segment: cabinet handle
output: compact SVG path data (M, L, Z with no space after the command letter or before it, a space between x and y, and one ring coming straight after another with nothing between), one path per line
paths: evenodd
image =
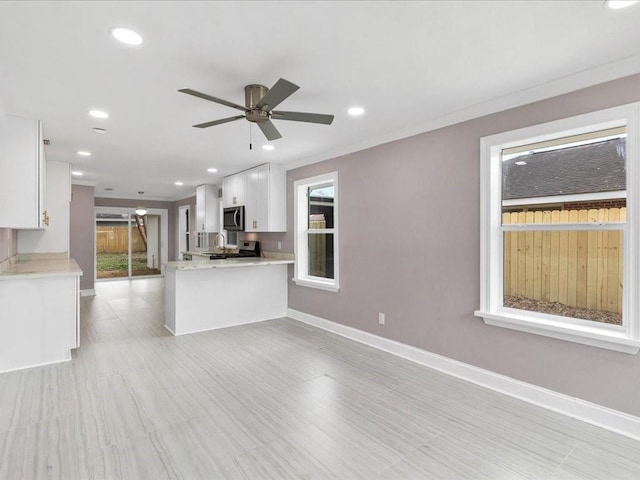
M42 222L44 225L49 226L49 217L47 211L45 210L42 214Z

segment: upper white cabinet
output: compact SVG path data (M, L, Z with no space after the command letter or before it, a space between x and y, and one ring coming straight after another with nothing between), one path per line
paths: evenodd
M46 171L46 182L47 188L46 197L47 213L50 219L47 229L31 230L18 230L18 253L69 253L71 184L70 164L65 162L48 161Z
M223 196L222 194L224 208L245 205L246 195L246 172L241 172L224 178L223 183Z
M218 193L218 189L217 185L212 184L198 185L196 191L196 226L197 232L219 232L219 216Z
M286 232L286 173L283 166L274 164L265 164L243 172L246 176L245 217L245 232Z
M31 229L44 228L48 222L48 217L45 208L45 157L42 126L41 121L29 119L3 114L0 118L0 173L0 228Z

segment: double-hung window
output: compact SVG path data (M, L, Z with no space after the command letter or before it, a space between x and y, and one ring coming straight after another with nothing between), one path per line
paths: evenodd
M294 184L295 254L295 283L299 285L334 291L339 289L338 274L338 178L337 171L322 175L297 181Z
M639 284L640 268L640 155L639 132L640 104L632 104L482 138L481 143L481 284L480 307L476 314L489 324L628 353L637 353L640 346Z

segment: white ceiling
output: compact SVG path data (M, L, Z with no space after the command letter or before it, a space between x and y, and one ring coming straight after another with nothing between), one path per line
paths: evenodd
M96 196L174 200L189 196L200 183L221 183L222 176L265 162L299 165L350 152L446 124L640 71L640 4L618 11L608 10L598 1L464 2L363 2L0 2L0 112L43 120L49 160L66 161L85 173L80 182L96 186ZM284 138L272 142L276 149L270 153L259 148L267 141L253 124L253 150L249 150L250 124L244 120L205 129L191 128L193 124L236 115L237 110L176 92L188 87L243 105L243 87L251 82L271 86L281 77L302 87L277 109L335 114L332 126L274 120ZM120 44L108 34L112 26L126 26L141 33L145 42L137 48ZM367 108L364 117L350 118L345 109L356 104ZM94 107L110 112L107 120L95 120L86 113ZM91 150L91 158L78 157L77 150ZM107 134L94 134L92 127L107 128ZM207 167L218 167L218 174L207 173Z

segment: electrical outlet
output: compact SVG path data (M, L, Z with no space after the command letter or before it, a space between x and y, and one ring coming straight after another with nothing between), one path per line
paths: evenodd
M282 248L281 241L278 241L278 250L281 250Z
M383 313L378 313L378 323L381 325L385 325L385 314Z

